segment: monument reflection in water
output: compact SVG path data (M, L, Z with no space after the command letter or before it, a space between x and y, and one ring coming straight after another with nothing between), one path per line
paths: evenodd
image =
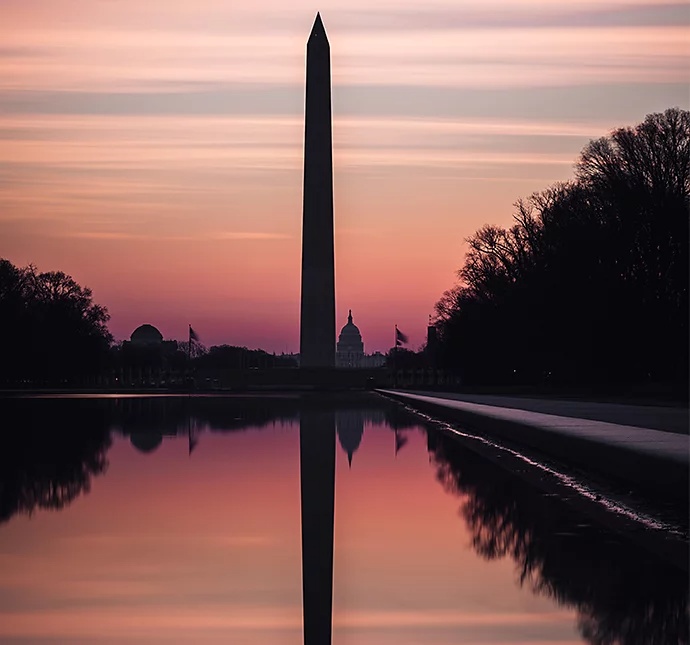
M334 410L304 409L300 419L300 463L303 599L304 645L327 645L331 643L332 626L334 513L335 479L335 414Z

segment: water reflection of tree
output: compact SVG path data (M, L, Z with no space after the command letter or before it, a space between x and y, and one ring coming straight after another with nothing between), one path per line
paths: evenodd
M45 400L16 400L3 402L1 409L5 423L14 418L15 428L4 426L0 454L0 522L5 522L18 513L31 513L37 509L62 509L82 494L89 492L92 478L105 472L107 465L106 455L110 445L109 421L100 408L85 402L78 409L65 400L58 406L47 404Z
M438 434L430 448L438 479L449 492L464 496L460 511L471 531L473 548L483 557L490 560L508 556L516 562L520 585L527 585L534 593L551 597L559 603L576 609L578 629L585 640L594 645L619 645L688 643L688 590L686 574L639 550L622 537L592 525L557 498L545 495L505 469L466 450L450 438Z
M399 404L392 404L385 408L385 416L386 424L393 430L405 430L415 428L420 426L420 418L401 405Z
M91 478L104 472L107 466L106 454L111 444L110 431L114 429L129 437L140 450L150 452L162 442L164 436L190 434L190 450L193 428L195 444L199 431L232 432L297 422L306 407L345 411L357 415L362 431L364 422L381 423L384 419L394 428L413 427L418 422L397 404L372 394L360 393L325 394L316 396L300 395L220 397L50 398L0 399L0 414L4 422L0 452L0 522L6 521L17 513L30 513L39 508L62 508L90 489Z

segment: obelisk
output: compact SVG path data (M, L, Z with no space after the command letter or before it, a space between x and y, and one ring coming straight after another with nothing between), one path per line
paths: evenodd
M332 132L330 60L330 47L320 15L317 14L306 48L306 80L302 250L301 316L300 339L300 366L307 368L330 368L335 366L335 303Z

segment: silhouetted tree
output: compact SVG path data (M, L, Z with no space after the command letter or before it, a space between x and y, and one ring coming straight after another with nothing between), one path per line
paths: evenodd
M509 228L486 225L467 240L469 247L457 286L445 293L436 305L436 322L444 367L460 367L467 382L483 383L542 382L587 382L688 380L688 227L690 203L690 112L671 108L662 114L652 114L634 128L621 128L585 147L576 166L576 178L516 202L515 223Z
M6 384L28 381L35 384L47 383L71 382L100 371L109 364L109 349L112 337L107 327L109 317L106 308L93 302L91 290L80 286L69 276L61 272L39 272L32 266L17 268L8 261L0 258L0 334L3 339L0 364L0 379Z
M182 341L177 343L179 350L187 357L191 357L191 359L197 359L206 355L209 351L204 345L197 341L192 341L190 346L190 341Z
M251 350L245 347L225 345L213 346L206 352L194 361L196 367L200 369L249 369L254 368L259 369L297 367L296 361L292 358L268 353L260 349Z
M386 367L390 369L403 370L428 368L428 358L423 348L418 352L402 347L392 347L386 355Z

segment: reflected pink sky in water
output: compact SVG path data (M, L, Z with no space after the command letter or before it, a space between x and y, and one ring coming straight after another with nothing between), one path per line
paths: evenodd
M152 454L141 454L125 439L117 437L108 455L109 471L92 481L92 490L61 512L37 511L32 518L18 516L0 528L0 641L43 643L287 643L302 643L299 466L299 426L278 424L267 429L224 434L204 433L190 458L186 437L168 438ZM458 511L462 499L444 492L429 461L424 434L410 430L410 441L395 455L392 430L368 424L350 470L340 445L337 458L334 587L334 645L401 643L578 643L574 614L519 588L511 559L488 562L474 554L466 527Z

